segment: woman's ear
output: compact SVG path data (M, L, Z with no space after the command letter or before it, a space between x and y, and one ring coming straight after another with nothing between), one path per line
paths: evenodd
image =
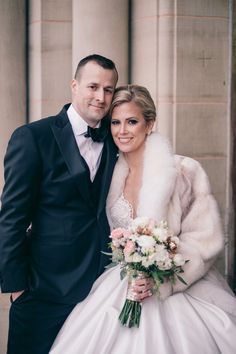
M147 135L150 135L152 131L154 124L154 120L150 120L148 121L147 122Z

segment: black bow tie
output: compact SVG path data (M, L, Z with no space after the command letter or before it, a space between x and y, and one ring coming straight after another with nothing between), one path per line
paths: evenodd
M93 128L89 126L87 127L87 131L84 136L87 138L91 137L94 142L103 142L107 136L108 132L108 126L106 125L100 124L102 125L98 128Z

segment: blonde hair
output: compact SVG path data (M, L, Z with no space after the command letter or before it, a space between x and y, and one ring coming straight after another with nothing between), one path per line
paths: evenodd
M139 106L141 110L145 120L147 122L156 120L156 108L153 100L149 92L145 87L133 84L132 84L121 86L117 88L116 87L110 109L110 115L111 115L115 107L116 107L124 103L133 102Z

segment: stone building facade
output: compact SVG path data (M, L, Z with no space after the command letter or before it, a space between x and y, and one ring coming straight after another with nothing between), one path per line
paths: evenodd
M1 121L0 138L0 191L3 185L3 160L8 140L13 130L18 126L58 112L63 104L70 101L70 93L69 84L79 60L88 54L97 53L113 59L117 65L120 76L119 84L134 83L146 86L150 91L157 105L158 115L158 130L170 138L176 153L186 155L196 159L202 164L209 176L213 192L219 204L225 235L225 250L219 259L218 266L234 288L235 244L234 211L235 172L236 166L234 139L236 132L235 116L236 112L236 92L235 81L236 65L235 6L232 0L0 0L0 88ZM8 299L5 295L0 295L0 354L3 354L6 340Z

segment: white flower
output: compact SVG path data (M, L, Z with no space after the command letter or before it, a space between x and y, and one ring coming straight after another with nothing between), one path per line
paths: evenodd
M132 258L132 262L137 263L135 262L139 262L143 259L142 258L138 253L134 253L131 257Z
M144 228L144 227L149 225L149 223L150 219L147 217L139 217L135 218L132 222L131 227L132 229L136 229L138 227Z
M167 250L166 249L165 245L156 245L156 249L155 258L157 262L164 262L166 258L169 258L169 254Z
M169 256L169 253L166 248L165 245L157 245L156 248L156 252L155 256L156 264L159 268L163 270L170 269L172 268L172 261Z
M134 243L137 242L137 241L139 237L140 236L136 234L132 234L129 238L129 240L133 241Z
M160 242L165 242L167 240L168 234L167 230L159 227L156 227L155 229L154 227L153 234Z
M160 220L159 226L162 228L168 228L168 224L167 221L162 220L161 222Z
M157 263L159 264L157 264L159 268L159 269L163 270L167 270L172 268L172 262L170 258L166 258L164 261L160 262Z
M141 248L144 249L150 249L154 247L156 243L156 241L152 238L154 237L144 235L140 235L142 236L138 237L136 241Z
M171 242L173 242L177 245L175 246L178 246L180 241L179 242L179 237L175 236L171 236Z
M176 266L183 266L185 263L185 261L182 255L181 254L177 254L173 257L173 261Z
M155 254L155 247L143 247L141 248L142 254L146 255L150 255Z
M119 240L115 239L116 240L112 240L112 244L116 247L118 248L120 245L120 244Z
M125 244L125 239L123 238L119 238L121 239L113 239L112 242L113 245L118 248L121 246L124 246Z
M148 267L154 264L155 262L155 254L152 255L144 258L142 258L142 264L144 267Z

